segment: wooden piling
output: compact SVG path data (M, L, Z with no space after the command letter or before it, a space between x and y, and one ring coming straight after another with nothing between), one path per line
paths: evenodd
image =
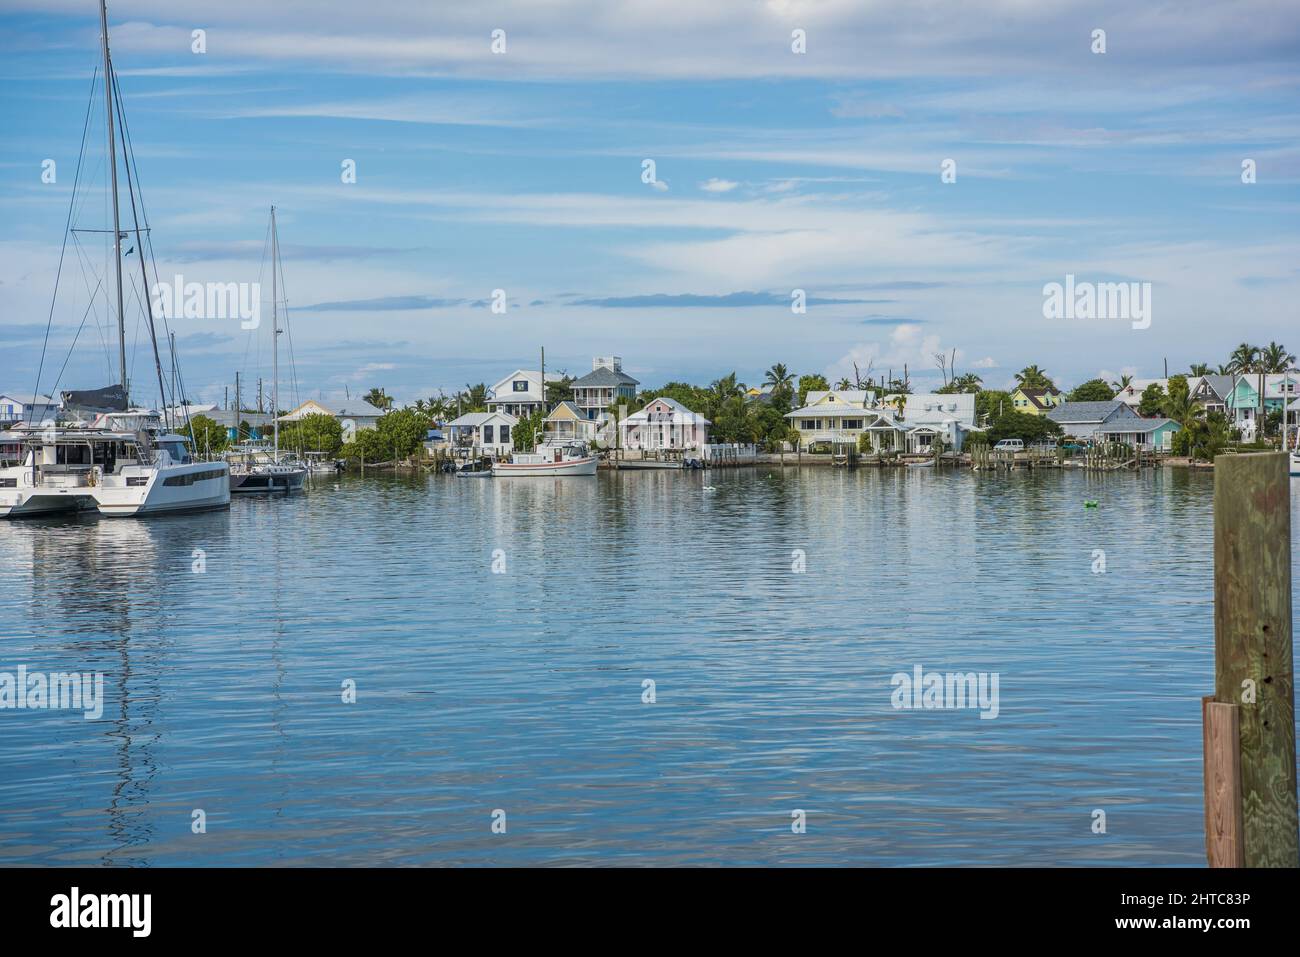
M1207 860L1210 867L1245 867L1241 793L1241 775L1239 741L1239 710L1236 705L1219 703L1208 695L1202 699L1204 766L1205 825Z
M1224 454L1215 458L1214 529L1215 583L1215 704L1237 705L1239 781L1242 819L1242 862L1249 867L1300 867L1297 814L1291 582L1290 485L1286 453ZM1215 740L1226 732L1216 723ZM1207 850L1211 850L1211 834L1207 832ZM1211 728L1205 729L1208 748Z

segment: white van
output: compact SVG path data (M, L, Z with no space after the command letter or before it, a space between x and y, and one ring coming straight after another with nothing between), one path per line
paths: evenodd
M994 451L1004 451L1019 452L1024 450L1024 442L1020 439L1002 439L994 447Z

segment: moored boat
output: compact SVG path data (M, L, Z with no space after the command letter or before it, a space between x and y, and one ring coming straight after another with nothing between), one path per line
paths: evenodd
M518 476L527 477L574 476L596 475L597 459L590 453L585 445L573 443L563 444L547 444L539 446L536 451L529 453L514 452L508 461L494 463L491 470L493 476L500 477Z

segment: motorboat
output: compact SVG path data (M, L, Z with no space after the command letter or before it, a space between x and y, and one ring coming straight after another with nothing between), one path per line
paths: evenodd
M511 454L508 461L495 462L492 466L492 475L496 477L534 477L585 476L596 475L598 461L585 444L569 442L540 445L533 453L518 452Z

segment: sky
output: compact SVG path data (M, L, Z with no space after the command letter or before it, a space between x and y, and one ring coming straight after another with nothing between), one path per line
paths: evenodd
M992 0L982 3L711 0L487 2L118 0L109 5L110 37L157 268L164 281L259 283L268 314L271 296L265 252L269 207L276 205L288 322L281 344L282 403L385 389L402 403L535 367L545 346L548 371L587 372L593 356L618 355L645 389L676 379L704 383L731 372L753 385L778 361L796 373L900 375L905 363L917 390L940 383L937 353L998 389L1033 362L1066 387L1092 377L1151 376L1224 360L1239 341L1300 343L1300 5L1282 0L1135 5L1127 0ZM107 197L97 4L86 0L0 1L0 390L94 388L117 381L111 277ZM221 402L238 369L247 383L272 376L270 322L246 331L237 317L170 318L189 400ZM1075 281L1150 283L1151 322L1044 316L1044 285ZM133 396L158 395L142 310L128 288L127 334ZM71 214L84 123L87 145ZM792 291L803 290L807 311L792 310ZM127 253L128 284L141 267Z

